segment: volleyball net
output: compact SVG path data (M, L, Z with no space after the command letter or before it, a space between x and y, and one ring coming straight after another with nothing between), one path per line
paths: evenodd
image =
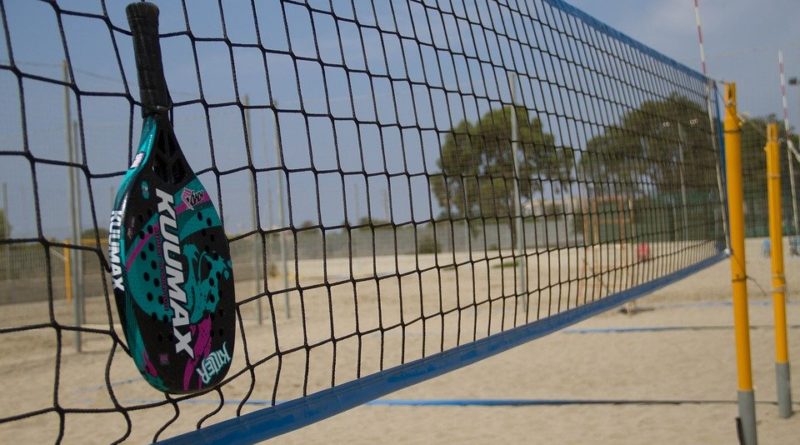
M237 340L230 371L222 384L204 393L180 396L161 394L143 381L129 356L112 298L106 239L112 197L134 155L141 122L130 32L120 2L0 2L0 176L7 192L0 229L0 370L0 436L24 442L151 441L250 443L295 429L401 388L469 364L554 331L645 294L720 260L726 243L717 88L709 79L558 0L453 2L405 1L348 2L242 1L159 3L164 67L174 103L171 119L187 158L206 187L229 236L236 286Z
M767 142L766 130L769 118L743 116L741 128L742 134L742 153L745 220L746 237L769 237L769 216L767 196L767 164L764 148ZM800 183L800 153L797 149L798 140L796 134L787 135L786 128L779 125L781 193L781 211L785 236L794 236L799 234L798 229L798 205L797 188ZM792 252L797 251L794 246Z

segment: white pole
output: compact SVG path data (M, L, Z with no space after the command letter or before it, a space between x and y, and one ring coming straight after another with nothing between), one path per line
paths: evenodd
M730 249L730 238L728 232L728 213L726 207L722 175L721 156L717 156L716 173L720 206L719 210L721 217L723 232L723 236L727 248ZM711 94L712 88L709 86L712 80L708 80L706 86L706 95L707 113L711 132L712 146L716 148L719 154L718 144L716 120L713 117L711 102Z
M712 146L718 147L716 128L716 121L713 116L711 101L712 84L713 80L708 79L707 65L704 50L704 42L702 30L702 25L699 8L699 0L694 0L694 10L695 16L702 74L707 78L706 86L706 97L707 113L712 134ZM722 218L724 237L726 243L726 247L730 248L730 239L728 235L728 225L727 221L728 215L725 205L725 196L723 186L721 164L717 161L716 170L717 180L721 206L720 210Z
M699 0L694 0L694 8L696 23L700 56L702 73L705 76L707 76L707 71L706 60L704 50L704 43L703 39L702 26L699 9Z
M686 143L686 139L682 124L678 121L679 147L679 171L681 187L683 214L684 241L688 241L688 219L687 198L685 181L684 176L684 147Z
M465 238L465 251L471 255L471 247L470 245L471 237L469 219L469 206L467 186L466 179L462 175L462 186L464 202L464 222L465 230L464 228Z
M360 225L360 190L357 182L353 182L354 206L354 220L351 225Z
M788 116L788 105L785 76L784 71L784 65L783 52L779 50L778 55L783 111L783 115L785 131L787 142L787 157L790 182L790 189L792 197L793 220L794 236L800 236L800 218L798 215L797 201L794 174L794 161L792 157L793 144L790 137L790 128Z
M258 294L261 288L260 283L262 280L260 258L257 239L254 238L252 247L253 253L254 285L254 294ZM246 145L251 163L253 158L251 120L249 104L249 96L245 95L243 99L243 103L245 110ZM258 233L257 213L256 186L255 174L251 172L249 186L250 196L252 200L251 211L251 218L253 230ZM263 324L262 303L260 297L256 303L258 323L259 325Z
M386 222L391 222L391 217L389 199L389 194L388 189L387 189L383 191L384 209Z
M273 194L270 192L266 193L267 203L267 226L270 231L274 228L273 211L274 213L273 204ZM265 153L268 153L268 149L267 126L266 121L265 124L262 128L262 133L264 144Z
M73 145L73 130L71 114L70 93L68 84L69 82L69 70L66 60L62 64L63 69L64 91L65 135L65 142L68 162L73 163L75 160ZM76 205L76 180L73 167L68 170L68 183L69 191L67 197L67 203L70 214L71 229L72 237L72 245L80 245L80 230L77 223L78 219ZM74 265L71 269L72 286L74 321L76 327L80 327L82 323L81 317L82 313L80 304L81 296L78 292L77 273L79 257L76 254L76 249L72 248L70 251L70 262ZM75 330L75 343L76 351L80 353L82 349L81 340L81 334L80 330Z
M786 83L784 69L784 61L783 54L782 50L778 50L778 57L780 80L780 85L782 97L783 115L783 119L786 132L788 137L789 131L788 108L788 103L786 89Z
M288 280L288 267L286 257L285 235L284 231L287 225L285 221L284 200L284 185L283 180L279 177L278 181L279 199L278 205L279 217L279 223L281 226L281 231L279 235L280 254L283 271L283 281L284 289L288 289L289 285ZM279 131L277 108L277 102L273 101L274 123L274 146L276 154L277 166L282 169L283 165L282 158L282 149ZM284 292L285 309L287 318L291 318L291 311L289 301L289 296L288 292ZM281 169L278 174L284 174Z
M5 222L4 233L0 234L5 238L10 238L10 220L8 208L7 183L3 182L2 185L2 208ZM9 283L11 276L11 267L12 267L10 251L10 245L6 244L4 247L5 255L5 268L4 266L6 284L9 286L9 292L11 292L11 287Z
M787 155L789 167L790 184L792 205L793 209L793 223L795 236L800 236L800 218L798 212L798 200L796 194L796 189L794 175L794 169L793 164L797 161L800 165L800 157L795 153L796 159L793 159L792 155L795 150L787 130L787 144L788 146Z
M85 323L85 299L83 261L83 251L79 250L75 250L76 261L74 269L76 274L72 281L76 284L77 293L80 303L80 319L82 324ZM82 203L77 169L70 169L74 177L75 189L76 222L77 232L80 246L82 243L82 213L81 215ZM80 158L79 141L79 130L77 121L73 121L73 129L72 133L73 141L72 145L74 154L73 158L74 162L79 162Z
M518 144L519 146L518 126L516 112L516 85L517 77L515 73L510 73L509 78L511 97L510 118L511 116L511 146L514 171L514 194L513 198L514 208L516 239L516 253L515 258L519 280L517 284L517 294L523 294L526 313L528 309L527 263L527 259L523 243L523 228L524 218L521 211L520 200L520 176L518 162Z

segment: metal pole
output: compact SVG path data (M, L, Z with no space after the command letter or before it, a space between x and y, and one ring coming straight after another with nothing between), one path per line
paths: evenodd
M778 124L772 123L767 126L767 146L765 147L767 159L767 175L770 237L771 243L772 289L775 330L776 372L776 385L779 415L783 418L789 418L792 414L790 376L786 314L784 264L783 249L781 187L781 177L778 135Z
M711 145L714 147L718 157L715 166L720 204L719 211L722 217L723 238L728 246L729 240L728 217L725 207L725 201L726 197L723 190L723 184L721 160L722 149L719 145L718 130L717 120L713 116L711 100L713 96L715 99L717 90L713 80L708 79L706 83L706 96L707 114L711 131Z
M694 8L696 23L700 55L702 74L707 77L707 68L705 55L704 48L703 36L702 31L702 24L700 16L699 7L699 0L694 0Z
M84 285L83 250L74 250L75 262L75 274L76 294L79 301L80 310L79 314L82 325L85 321L85 296ZM75 187L75 207L76 209L74 226L77 228L76 233L79 241L77 245L82 245L82 214L81 216L82 203L78 173L76 169L70 169L73 175ZM80 162L79 137L78 121L73 121L73 129L72 133L73 141L73 162Z
M791 197L792 203L794 236L800 237L800 216L798 212L798 200L796 194L796 190L794 170L794 161L800 162L800 158L793 160L792 154L791 150L793 149L793 142L791 141L789 133L787 128L786 134L788 146L790 150L787 151L787 158L789 170L790 186Z
M794 163L792 159L793 144L790 137L790 128L788 116L788 103L786 87L786 81L784 71L784 62L782 50L779 50L778 55L783 111L783 120L787 144L787 156L790 184L790 190L792 197L793 223L794 236L800 236L800 220L798 216L798 212L795 185L794 172Z
M2 206L4 218L4 233L0 234L5 238L10 238L10 220L8 208L7 183L3 182L2 185ZM10 244L5 244L4 248L5 254L5 265L4 269L5 273L5 279L7 285L11 278L11 269L12 265L11 261L10 248ZM9 285L9 292L11 292L11 288Z
M510 118L511 116L511 147L514 172L514 194L513 198L514 208L516 239L516 253L515 258L519 279L517 289L518 294L522 293L525 306L526 313L528 309L527 261L523 241L523 228L524 218L521 211L520 198L520 176L518 162L518 125L516 113L516 85L517 77L515 73L510 73L509 78L511 97Z
M383 191L383 195L385 216L386 222L391 222L391 216L389 200L389 194L388 189L387 189Z
M65 136L65 142L67 154L67 158L70 163L74 162L74 158L71 110L69 85L69 68L65 60L62 64L63 72L63 79L65 83L64 90L64 102L65 124L66 129ZM68 170L68 183L69 191L67 197L67 203L70 214L71 229L72 235L72 244L77 246L80 242L80 233L77 222L77 210L75 204L75 188L76 182L73 167ZM76 266L71 268L71 290L73 297L73 302L74 322L76 327L80 327L82 323L80 299L81 297L78 293L76 278L77 264L77 258L74 247L70 251L70 262ZM81 334L80 330L75 330L75 343L76 351L80 353L82 349L81 340Z
M471 255L471 247L470 245L471 237L469 219L469 205L467 187L466 179L462 176L462 185L464 201L464 211L465 241L465 251Z
M279 199L278 205L279 217L279 222L281 226L281 231L279 235L280 254L283 271L283 281L284 289L288 289L289 285L288 280L288 267L286 257L285 235L284 230L287 225L285 221L284 200L284 184L280 177L278 181ZM277 102L273 101L274 123L274 145L279 173L283 174L282 148L280 139L277 109ZM285 309L287 318L291 318L291 311L289 301L289 296L288 292L284 292Z
M354 214L355 212L354 220L354 224L350 225L360 225L360 190L357 182L353 182L354 206Z
M686 137L681 123L677 123L680 142L679 145L679 171L681 187L683 214L684 241L688 241L688 229L689 225L688 220L688 214L687 201L686 186L684 176L685 165L684 164L684 148L686 144Z
M706 96L707 113L712 134L712 146L718 148L716 133L716 122L713 116L711 100L712 96L712 91L716 93L716 88L715 81L708 78L707 66L705 57L701 18L699 8L699 0L694 0L694 7L701 64L702 73L706 80L705 90ZM718 187L718 192L720 196L722 220L725 241L729 241L727 215L724 208L723 181L720 166L720 162L716 162L716 171Z
M73 302L72 273L72 265L71 267L72 260L71 249L65 246L63 249L64 275L65 285L65 298L68 304Z
M748 299L745 262L745 237L744 224L740 121L736 109L736 83L725 84L724 98L725 102L724 124L727 176L728 204L730 216L731 264L735 334L737 354L738 394L738 411L742 429L744 445L757 445L757 438L755 408L755 400L752 381L749 329Z
M261 288L260 283L262 280L262 271L257 240L255 238L252 243L253 257L254 281L254 295L258 294ZM246 141L248 156L252 163L252 139L251 120L249 104L249 95L245 95L243 101L245 115ZM251 171L249 186L249 190L252 201L251 214L252 227L258 234L257 209L257 202L255 190L256 188L256 182L255 173ZM263 324L262 303L260 298L256 300L257 316L259 325Z

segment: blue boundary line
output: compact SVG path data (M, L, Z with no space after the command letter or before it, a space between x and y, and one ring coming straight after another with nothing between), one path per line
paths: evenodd
M591 26L624 43L639 50L661 62L670 65L695 78L706 82L708 79L703 74L648 46L636 40L570 4L567 3L563 0L544 0L549 4L585 22Z
M611 327L589 328L580 328L566 329L562 332L566 334L606 334L639 333L658 333L663 332L686 331L733 331L734 326L712 325L706 326L668 326L646 327ZM752 330L757 329L774 329L773 325L752 325L748 328ZM800 325L789 325L788 329L800 329Z
M224 443L229 444L251 444L271 438L319 421L401 389L471 364L559 330L675 282L714 264L727 257L722 252L711 257L668 275L593 302L541 320L487 337L428 357L411 362L324 390L308 396L250 413L168 439L159 443L195 445Z
M705 399L470 399L381 399L370 401L363 405L367 406L400 407L522 407L531 406L535 407L589 405L672 405L695 404L737 404L737 400ZM249 400L244 402L245 405L268 406L272 403L268 400ZM219 401L207 400L187 400L196 404L217 405ZM225 405L237 405L243 402L240 400L224 400ZM755 402L759 404L777 405L777 401L762 400ZM135 403L149 403L154 401L148 400L136 400ZM800 401L793 404L800 406Z
M728 404L733 405L739 403L735 400L703 399L617 399L420 399L379 399L366 404L372 406L409 407L448 407L452 406L461 407L473 406L486 407L555 406L616 405L673 405L696 404ZM777 401L760 401L756 403L764 404L777 405ZM794 405L800 405L800 402L795 402Z

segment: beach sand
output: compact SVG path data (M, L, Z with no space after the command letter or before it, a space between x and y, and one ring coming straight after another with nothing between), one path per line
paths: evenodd
M737 444L735 420L737 413L737 377L730 291L730 262L726 260L684 280L661 289L637 302L637 307L645 310L632 316L615 311L604 313L564 330L448 374L391 394L386 399L411 400L456 400L463 399L671 401L696 401L674 405L652 404L493 407L472 406L363 406L276 439L275 444L334 443L365 444L378 442L412 444L482 443L637 444ZM800 442L800 412L786 420L778 417L775 385L773 311L770 298L763 293L770 290L770 259L761 257L757 240L748 240L748 266L750 306L752 365L756 401L758 439L761 444L790 444ZM796 377L800 371L800 258L786 256L790 361ZM603 332L615 328L690 327L718 327L720 329ZM795 410L800 411L800 375L791 382Z
M611 311L459 370L388 395L381 400L413 401L504 400L559 400L618 401L622 404L580 404L548 406L401 406L365 405L276 438L271 442L291 444L338 443L577 443L736 444L736 364L730 300L730 265L727 260L639 300L635 316ZM73 331L47 327L4 334L0 349L0 418L54 406L54 398L65 410L64 443L108 443L126 434L126 416L112 411L116 404L132 408L149 402L160 405L151 409L126 411L132 426L127 443L146 443L175 411L172 404L163 404L164 397L143 382L122 349L116 349L109 372L105 373L112 341L104 333L83 334L84 354L74 353ZM360 299L358 313L343 302L353 300L350 282L334 286L329 296L323 289L304 293L304 307L293 307L293 319L285 320L282 294L275 294L272 305L263 307L267 321L258 326L253 305L242 306L250 360L270 357L278 347L283 351L345 333L405 321L407 329L388 329L383 337L383 369L469 341L513 324L515 313L522 324L519 306L500 298L464 312L460 321L428 319L408 324L414 317L464 302L451 301L453 282L442 280L443 297L430 306L428 299L436 270L427 277L382 288L382 302ZM337 342L335 376L330 375L334 348L330 345L287 353L282 361L279 386L275 390L276 359L255 366L255 382L247 370L236 376L245 361L241 340L237 344L231 382L224 387L225 401L240 401L252 390L250 401L288 400L338 384L381 369L381 336L376 333L357 342L353 337ZM760 240L748 240L748 264L752 350L759 439L762 444L796 443L800 438L800 414L780 420L775 403L773 315L768 292L770 288L769 260L760 256ZM52 411L17 421L0 424L0 443L48 443L57 438L60 414ZM797 376L800 354L800 258L787 256L789 341L792 364ZM198 421L218 408L219 395L214 392L180 405L180 417L159 437L164 438L193 429ZM3 305L0 328L49 322L50 312L45 303ZM88 323L99 331L108 328L107 313L116 314L103 298L87 300ZM458 295L504 295L509 276L499 280L476 280L469 289L460 288ZM539 310L557 307L559 294L574 295L557 287L533 302ZM237 404L227 404L202 424L212 424L236 415ZM52 318L68 326L71 315L66 302L55 302ZM56 348L60 344L58 391L54 392ZM800 401L799 376L792 383L794 399ZM356 295L365 296L374 291L364 282ZM242 406L242 414L263 408L254 403ZM81 409L102 409L108 412L82 414ZM239 295L246 295L248 283L240 283ZM115 390L113 400L106 389L107 380ZM330 277L339 266L332 262L328 271ZM320 279L307 273L299 281ZM489 279L502 269L488 270ZM662 328L653 332L637 328ZM308 378L302 370L309 363ZM427 299L417 296L421 288ZM405 293L400 307L399 292ZM331 310L336 321L330 325Z

